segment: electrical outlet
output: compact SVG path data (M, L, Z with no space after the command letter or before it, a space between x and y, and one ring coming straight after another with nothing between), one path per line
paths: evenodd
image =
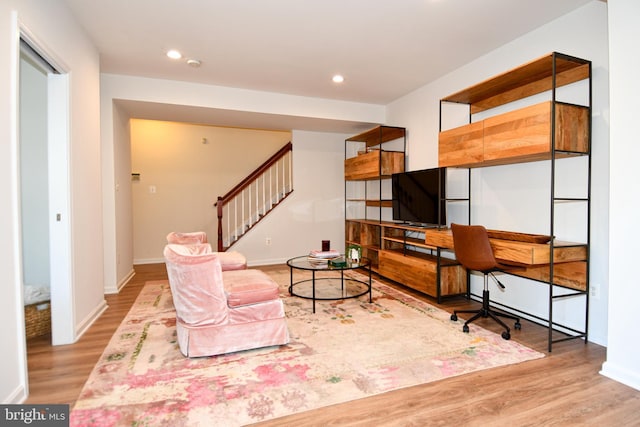
M269 246L271 245L271 239L270 237L266 237L265 242L266 245Z
M599 299L600 297L600 285L598 284L591 284L590 287L590 297L595 299Z

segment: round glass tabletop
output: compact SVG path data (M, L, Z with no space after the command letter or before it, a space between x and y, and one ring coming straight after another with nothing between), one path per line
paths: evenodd
M350 260L346 259L346 265L342 266L334 266L330 264L328 259L315 258L307 256L300 256L298 257L292 258L287 261L288 266L296 269L309 270L348 270L361 268L370 266L370 260L366 258L362 258L357 262L353 262Z

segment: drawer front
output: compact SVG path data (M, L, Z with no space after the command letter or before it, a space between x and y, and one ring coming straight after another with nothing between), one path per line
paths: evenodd
M504 159L525 158L550 152L550 146L551 135L550 131L551 111L551 102L545 102L539 104L485 119L484 124L484 161L489 162Z
M350 180L371 179L380 176L380 158L378 152L369 152L371 153L362 154L351 158L345 159L345 179Z
M375 179L381 176L385 176L404 171L404 152L383 151L381 154L379 150L375 150L368 153L361 154L351 158L345 159L344 168L345 166L345 180L360 180Z
M464 166L477 164L483 161L483 122L476 122L453 129L441 132L439 135L439 167L456 166Z
M379 273L383 276L431 296L436 296L436 262L386 251L381 251L379 255Z

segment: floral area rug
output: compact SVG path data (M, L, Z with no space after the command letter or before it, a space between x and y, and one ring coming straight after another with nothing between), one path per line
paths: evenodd
M288 295L289 271L284 269L271 276L280 284L292 342L285 346L264 348L211 357L188 359L181 355L176 342L175 315L168 281L148 282L111 340L84 387L71 413L70 426L235 426L248 424L484 369L527 361L544 355L472 324L469 334L461 332L461 322L452 322L448 313L374 280L373 302L369 303L368 295L346 300L317 302L315 315L311 310L311 301Z

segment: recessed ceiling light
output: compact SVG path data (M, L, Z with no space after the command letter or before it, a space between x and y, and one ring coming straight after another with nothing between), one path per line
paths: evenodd
M183 56L182 55L179 51L175 50L169 50L166 54L169 58L174 59L179 59Z
M342 83L344 81L344 77L341 75L338 74L333 76L332 81L335 83Z
M201 66L201 61L196 59L188 59L186 62L188 65L194 68L197 68Z

